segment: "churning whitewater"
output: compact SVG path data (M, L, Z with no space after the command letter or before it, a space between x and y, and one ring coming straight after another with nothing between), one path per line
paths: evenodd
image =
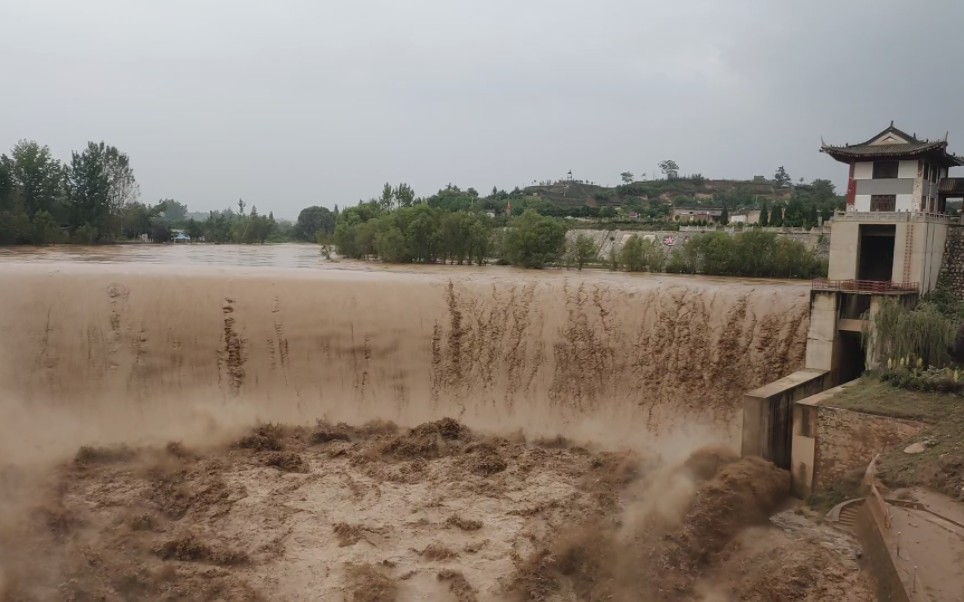
M356 602L398 600L667 600L870 599L854 564L809 538L805 543L766 524L785 496L789 474L762 460L736 456L743 392L802 365L807 327L807 287L793 283L581 272L521 272L509 269L384 269L365 264L312 263L323 269L297 269L233 265L118 261L124 251L101 252L78 263L36 253L0 261L0 536L0 600L351 600ZM806 578L774 582L773 557ZM215 258L233 249L209 248Z

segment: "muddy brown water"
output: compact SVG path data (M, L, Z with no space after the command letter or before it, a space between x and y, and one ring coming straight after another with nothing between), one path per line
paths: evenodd
M325 261L314 245L223 246L203 245L167 246L130 245L113 247L0 248L0 457L9 462L59 458L88 442L209 441L259 421L308 423L320 418L353 422L380 417L408 426L449 415L474 428L544 436L563 435L608 446L648 447L657 442L666 454L717 442L735 449L739 438L741 393L802 366L806 339L808 287L806 283L557 270L525 271L499 267L415 266L388 267L375 263Z

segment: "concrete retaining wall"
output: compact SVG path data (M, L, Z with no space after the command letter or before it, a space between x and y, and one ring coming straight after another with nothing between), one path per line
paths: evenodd
M793 403L829 388L830 373L824 370L804 369L744 394L743 426L742 431L742 456L755 455L771 461L783 468L791 468L791 445L793 421Z
M858 512L854 527L863 552L864 558L874 582L877 598L881 602L910 602L911 599L900 577L884 535L883 517L878 514L886 510L878 508L872 496L868 496Z
M852 381L795 402L793 410L793 427L791 471L791 493L805 500L814 490L819 490L851 473L865 468L866 460L883 450L917 434L925 426L919 422L875 415L833 407L833 397L858 381Z
M601 260L608 260L611 249L618 253L631 236L635 235L645 240L655 240L669 253L673 253L684 245L691 238L711 231L723 231L729 234L739 233L744 230L732 228L717 230L710 228L684 227L679 231L647 231L584 229L572 229L567 232L567 239L573 242L580 234L590 237L598 248L598 255ZM776 231L778 236L800 241L809 249L815 249L823 256L828 256L830 239L829 228L815 228L809 232L793 229L763 228L767 231Z

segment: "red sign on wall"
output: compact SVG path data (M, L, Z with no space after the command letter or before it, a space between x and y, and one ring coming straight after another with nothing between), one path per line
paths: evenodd
M848 183L847 198L847 202L848 206L853 206L855 203L856 187L854 177L854 171L855 167L853 163L851 163L850 167Z

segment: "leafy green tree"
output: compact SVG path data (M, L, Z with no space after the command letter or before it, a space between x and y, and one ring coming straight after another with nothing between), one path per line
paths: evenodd
M698 246L702 253L701 261L697 263L699 273L727 275L732 273L732 266L734 262L734 237L722 232L711 232L704 235L696 237L690 241Z
M674 180L679 178L679 165L673 160L665 160L658 163L659 169L663 172L667 179Z
M188 210L187 206L172 199L163 199L156 205L158 215L164 223L174 225L182 223L186 219Z
M204 229L203 224L197 221L193 218L190 218L185 225L185 234L190 237L192 243L197 242L204 236Z
M32 240L33 244L52 244L59 243L64 241L63 232L59 225L52 215L47 210L41 210L34 214L31 220Z
M415 200L415 193L411 186L405 183L400 183L396 189L392 192L398 207L409 207L413 205Z
M292 233L298 240L314 242L320 233L323 237L331 236L334 232L336 224L336 217L332 211L325 207L317 206L312 206L301 210L298 217Z
M233 223L237 220L238 216L229 209L224 211L211 211L208 218L204 223L204 236L206 241L216 243L225 243L232 242Z
M32 242L31 222L29 217L24 209L22 199L15 193L13 178L13 161L3 154L0 158L0 245L28 244Z
M760 212L759 223L760 227L767 227L769 224L769 212L768 205L766 201L764 201Z
M805 218L805 208L803 202L798 198L792 198L786 205L784 209L782 224L788 227L803 227Z
M53 158L48 147L39 145L36 141L21 140L11 151L10 175L12 184L23 204L24 211L31 217L39 211L45 211L51 214L60 214L64 195L64 176L63 167L60 162Z
M667 271L685 273L763 277L808 278L826 275L827 264L813 251L807 249L803 243L779 236L775 233L756 230L749 230L731 237L723 232L713 232L691 238L675 253L667 266Z
M644 240L637 235L633 235L625 243L619 253L619 262L626 271L637 272L658 272L663 270L666 260L665 253L655 240Z
M536 268L541 268L550 263L556 262L563 253L565 244L565 227L553 218L542 216L532 210L525 210L521 216L512 222L512 226L505 234L505 258L510 264L523 267Z
M777 227L781 227L784 225L783 216L783 208L779 203L775 203L772 208L769 220L771 226Z
M487 217L476 212L458 211L459 212L442 213L440 217L441 241L440 253L443 259L459 264L476 262L481 265L487 258L487 254L490 246L491 226Z
M720 218L720 223L726 226L729 222L729 213L728 208L724 202Z
M161 222L157 222L152 227L150 234L151 241L155 243L166 243L171 241L171 231L165 223Z
M596 260L598 253L598 248L592 238L585 234L579 233L575 239L568 242L567 259L567 263L576 266L578 270L582 270L585 265Z
M0 211L8 211L14 208L15 203L14 194L13 169L13 162L5 155L0 155Z
M459 187L450 184L426 200L427 204L431 206L445 211L474 210L479 208L482 204L478 198L478 194L473 190L462 191ZM491 207L492 210L502 206L501 203Z
M438 256L439 245L441 238L439 219L439 214L432 208L426 205L420 205L405 210L412 212L405 232L408 247L412 254L413 260L417 262L434 262Z
M375 236L375 247L378 255L384 261L394 263L407 263L411 261L412 255L407 246L406 236L396 224L388 224L387 227L379 229Z
M260 217L256 225L257 239L259 243L263 244L271 238L272 238L277 230L277 223L272 213L270 210L268 216L260 216Z
M149 207L140 202L133 202L126 205L121 212L121 233L124 238L129 239L134 239L144 234L151 234L152 230L152 218L156 216L158 212L156 207Z
M276 228L276 224L272 213L267 216L263 216L258 213L256 206L252 206L250 213L246 216L241 214L235 224L233 230L233 241L248 244L256 243L263 244L270 238Z
M810 229L816 226L819 219L819 215L815 203L810 203L806 210L803 222L803 226L809 230Z
M384 210L389 210L393 207L394 191L389 182L384 184L383 190L378 202L380 207Z
M365 258L376 253L375 244L375 236L376 230L370 222L383 213L378 201L369 201L341 210L337 218L334 236L334 242L339 254L346 257L357 259Z
M120 233L120 215L122 207L136 199L138 192L136 181L127 156L114 147L101 143L90 142L82 152L73 152L71 163L67 170L67 187L71 228L76 231L84 228L78 238L85 241L114 240Z
M629 184L633 182L634 178L634 173L627 171L620 173L621 180L625 184Z
M480 266L484 264L488 261L493 246L492 235L492 225L490 220L486 216L479 214L475 214L474 218L469 228L469 255L470 259Z
M787 188L792 183L792 179L783 166L779 166L776 171L774 177L774 181L777 188Z

